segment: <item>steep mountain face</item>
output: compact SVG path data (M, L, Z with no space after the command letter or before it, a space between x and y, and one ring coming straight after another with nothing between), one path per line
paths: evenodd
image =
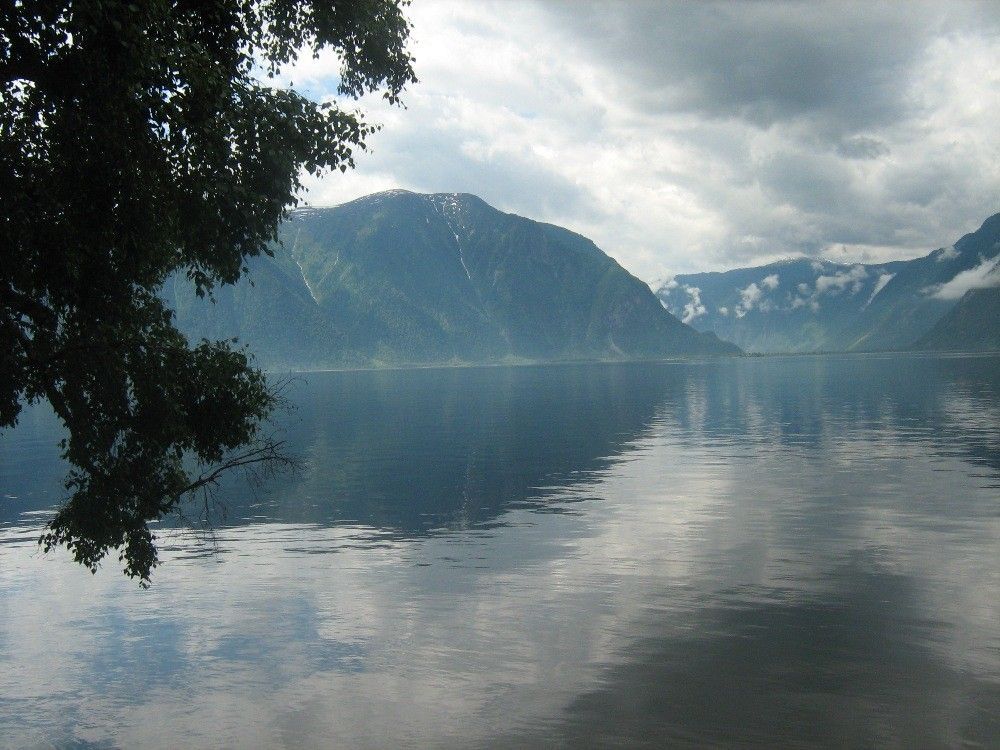
M951 247L939 249L924 257L907 262L851 327L846 340L852 349L900 349L912 346L952 309L966 292L973 289L1000 285L997 269L1000 253L1000 213L986 220L980 229L963 237ZM1000 326L1000 319L994 318L981 321L982 326L995 328Z
M955 306L927 333L915 344L917 349L940 351L1000 351L1000 287L984 289L974 289L966 292Z
M735 271L677 276L656 292L666 308L700 331L711 331L751 352L784 352L888 350L910 348L950 311L967 290L1000 284L1000 213L950 247L939 249L919 259L875 265L847 265L799 259ZM995 316L981 322L996 329L1000 322Z
M284 226L273 258L254 259L244 282L218 291L214 304L195 298L185 279L176 279L163 291L175 308L179 327L192 338L237 338L250 347L264 366L313 367L364 366L421 363L651 358L684 354L732 354L738 348L686 326L662 308L650 290L585 238L558 227L499 212L474 196L462 194L419 195L400 190L370 196L335 208L298 211Z
M344 335L315 302L298 267L287 252L278 248L273 258L251 258L248 263L249 272L235 285L217 287L213 292L214 303L197 297L190 282L183 276L173 277L165 287L162 294L175 311L178 327L193 341L203 339L216 340L237 338L240 344L248 345L261 363L316 367L333 365L330 353L344 346ZM344 359L343 364L365 364Z

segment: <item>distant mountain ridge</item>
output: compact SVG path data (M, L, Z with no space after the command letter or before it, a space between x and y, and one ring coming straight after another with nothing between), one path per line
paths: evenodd
M982 317L951 324L954 337L945 348L979 350L990 347L1000 329L1000 321L987 303L957 305L965 293L1000 286L1000 213L986 220L978 230L961 238L953 245L912 260L886 263L847 265L808 259L795 259L762 266L723 272L679 275L656 290L665 307L700 331L713 332L751 352L789 352L899 350L917 347L926 348L928 341L944 342L944 338L924 338L947 315Z
M463 194L423 194L389 190L336 207L297 211L280 229L281 242L272 256L251 259L245 280L216 290L214 304L196 297L184 277L173 278L162 291L176 312L178 327L192 339L235 338L249 346L263 366L301 368L560 360L657 358L691 354L735 354L739 349L709 333L698 333L665 310L645 284L631 275L589 240L566 229L498 211L473 195Z

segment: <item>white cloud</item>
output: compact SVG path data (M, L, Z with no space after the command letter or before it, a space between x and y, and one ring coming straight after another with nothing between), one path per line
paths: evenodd
M817 296L825 294L838 294L849 287L852 294L857 294L863 287L864 281L868 276L867 270L863 266L857 265L846 271L838 272L831 275L820 275L815 282L815 292Z
M567 226L586 235L641 278L754 264L797 253L812 256L833 252L842 263L915 256L955 240L1000 208L1000 143L995 124L1000 118L1000 47L995 6L971 3L909 3L905 14L892 5L871 7L860 24L851 7L750 4L723 7L697 4L469 3L419 0L411 8L418 82L403 95L407 110L388 108L373 96L359 104L385 127L370 140L371 152L358 155L358 170L309 181L311 203L336 204L385 187L477 194L500 209ZM336 81L335 59L302 60L285 75L312 92L330 92Z
M728 307L724 306L718 308L718 313L723 316L728 316L729 312L729 311Z
M745 288L739 291L741 300L735 309L735 313L738 318L744 317L748 312L752 310L762 297L762 291L756 283L751 283Z
M798 296L793 299L790 306L792 310L807 306L814 312L820 310L820 298L824 296L835 296L847 291L852 295L857 295L864 287L869 275L867 269L860 265L856 265L846 270L817 276L813 287L805 283L801 283L797 285ZM865 307L877 293L892 278L892 274L883 274L875 284L875 290L865 303ZM815 262L812 267L818 272L822 270L823 266Z
M948 282L932 288L931 295L935 298L945 300L956 300L960 298L967 292L973 289L1000 287L1000 256L990 259L983 259L976 267L960 272Z
M938 262L943 262L957 258L960 254L952 244L948 246L940 249L935 255L935 260Z
M779 274L770 274L761 279L759 283L755 282L750 284L746 288L739 290L740 301L734 309L734 313L738 318L742 318L753 309L766 313L776 308L775 302L767 298L767 293L778 288L780 281Z
M684 286L684 289L690 297L690 301L684 305L683 311L682 322L686 324L690 323L696 318L706 313L706 308L702 302L700 296L701 288L689 286Z

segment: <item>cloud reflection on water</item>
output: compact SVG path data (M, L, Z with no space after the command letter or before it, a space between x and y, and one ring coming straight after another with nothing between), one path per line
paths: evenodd
M111 568L92 578L60 556L38 556L24 516L5 516L0 531L0 695L0 734L18 746L45 739L164 747L181 735L193 746L433 746L599 744L603 741L864 744L997 740L1000 631L998 384L996 359L805 357L713 363L311 375L289 433L307 459L302 475L261 495L229 487L230 515L213 545L191 529L166 529L169 551L151 592L137 591ZM19 439L35 447L36 432L5 443L0 490L17 482Z

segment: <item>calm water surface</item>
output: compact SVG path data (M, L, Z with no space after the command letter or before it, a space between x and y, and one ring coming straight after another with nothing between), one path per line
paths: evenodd
M1000 358L843 356L756 359L723 362L310 374L295 382L286 432L303 469L260 489L235 481L221 493L227 509L211 535L176 520L158 532L166 549L151 591L141 591L110 563L94 577L72 564L65 551L43 556L34 543L61 491L55 420L41 408L29 411L18 429L0 435L0 744L12 747L671 747L1000 747Z

